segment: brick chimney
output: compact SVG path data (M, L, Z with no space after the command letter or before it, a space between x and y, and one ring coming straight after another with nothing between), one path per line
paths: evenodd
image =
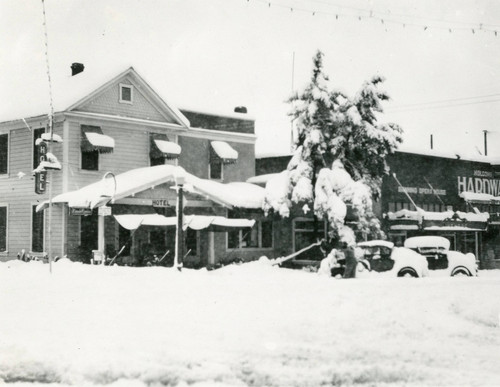
M72 63L71 68L72 72L72 76L74 76L84 71L84 64L80 63Z

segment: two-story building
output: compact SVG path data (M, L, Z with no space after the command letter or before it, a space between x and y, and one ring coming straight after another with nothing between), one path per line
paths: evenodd
M232 191L227 182L243 182L255 173L255 124L244 108L222 115L179 109L166 102L163 91L158 91L131 67L121 72L97 73L83 69L81 64L72 64L72 74L53 74L54 115L53 126L54 137L62 142L41 141L49 131L47 98L42 95L35 101L20 101L16 111L3 111L0 115L0 260L13 259L21 251L39 254L50 251L52 256L67 256L73 259L89 260L98 246L98 228L104 227L106 255L112 256L124 246L123 257L130 257L130 263L148 253L162 254L174 250L175 227L142 227L135 231L121 226L113 215L148 214L175 215L175 181L163 178L148 180L148 185L136 185L129 194L107 202L112 214L103 212L104 223L99 223L99 204L82 206L74 202L76 195L65 201L63 193L84 192L88 186L106 178L105 186L111 191L116 188L116 182L129 184L148 174L157 165L171 165L184 168L188 175L209 183L210 192L188 191L184 206L185 215L214 215L232 218L250 215L257 222L251 230L235 229L229 232L205 232L188 227L185 234L187 262L194 266L202 266L235 257L254 258L273 250L273 223L265 220L257 205L245 205L235 200L230 204L221 196L224 191ZM47 156L47 151L55 156L61 169L49 170L40 178L31 174ZM48 149L41 149L40 142L48 144ZM47 203L52 203L50 212Z

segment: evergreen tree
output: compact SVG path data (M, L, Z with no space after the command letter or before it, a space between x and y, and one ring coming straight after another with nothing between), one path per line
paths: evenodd
M268 183L264 209L277 211L283 216L289 216L291 205L302 206L305 213L313 206L315 216L321 219L326 218L337 236L346 241L353 241L355 232L376 237L381 235L380 224L372 212L372 197L379 198L381 181L384 174L389 173L385 157L394 151L402 140L400 127L395 124L378 123L377 115L383 112L382 101L390 99L388 95L379 88L384 79L378 75L364 83L359 92L351 99L339 91L328 91L328 78L323 71L323 55L319 50L313 59L314 65L311 81L303 91L292 96L289 100L291 107L290 115L294 121L294 153L286 171L282 172L279 177ZM345 225L347 206L351 207L357 220L351 227Z

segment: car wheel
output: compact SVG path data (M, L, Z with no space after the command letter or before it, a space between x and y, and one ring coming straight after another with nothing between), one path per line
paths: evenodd
M410 268L402 268L398 273L398 277L404 277L417 278L419 277L417 273L414 269Z
M471 274L467 268L463 267L459 267L454 269L451 275L455 277L461 276L465 276L467 277L471 276Z

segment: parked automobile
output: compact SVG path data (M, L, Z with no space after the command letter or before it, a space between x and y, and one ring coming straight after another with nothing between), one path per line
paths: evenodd
M478 272L475 255L471 253L464 254L457 251L450 251L450 241L446 238L439 236L420 236L406 239L404 246L426 257L431 275L462 276L477 276Z
M383 273L388 276L401 277L424 277L428 275L427 261L425 257L414 251L404 247L395 247L393 242L382 240L374 240L370 241L357 243L358 254L360 254L358 258L358 271L357 275L361 277L369 273Z

